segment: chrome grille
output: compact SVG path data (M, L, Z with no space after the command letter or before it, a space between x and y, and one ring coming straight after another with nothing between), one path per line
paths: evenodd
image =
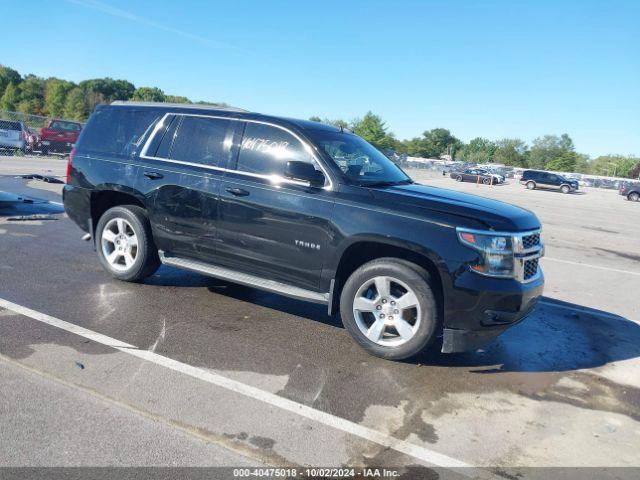
M538 268L539 258L535 258L533 259L529 259L524 262L524 279L525 281L532 278L537 274Z
M530 235L524 236L522 238L522 244L524 249L527 250L534 247L538 246L540 243L540 235L539 233L535 233Z

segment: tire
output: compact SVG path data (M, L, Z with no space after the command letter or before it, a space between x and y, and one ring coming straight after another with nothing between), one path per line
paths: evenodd
M570 187L566 185L562 185L561 187L561 191L563 194L567 194L570 193L571 189Z
M483 184L485 185L489 185L491 183L491 179L489 178L484 178L482 181Z
M120 280L132 282L138 282L153 274L160 265L157 249L154 243L149 222L144 209L133 205L124 205L111 208L101 216L96 228L96 240L95 244L99 259L105 269L114 277ZM107 239L107 230L111 232ZM133 247L135 238L137 247Z
M459 175L456 177L456 181L458 182L462 182L463 181L463 177Z
M629 193L628 197L627 197L629 201L636 201L636 202L640 200L640 193L636 192L633 192Z
M536 187L536 186L535 182L531 181L530 181L526 183L526 188L530 190L534 190Z
M405 260L393 258L380 258L363 265L353 272L344 285L340 299L340 310L343 323L355 341L365 350L371 354L386 359L401 360L411 357L428 348L435 338L436 327L438 323L438 309L428 273L422 268ZM379 294L376 285L386 286L388 293ZM401 307L403 298L408 307Z

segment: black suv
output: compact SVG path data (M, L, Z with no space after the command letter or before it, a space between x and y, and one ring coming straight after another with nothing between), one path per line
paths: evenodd
M640 201L640 182L621 181L619 187L619 194L626 197L630 201Z
M321 123L268 116L236 110L179 105L116 102L109 106L97 106L69 159L67 184L64 189L65 211L81 228L91 234L100 261L110 274L124 281L140 281L154 273L161 263L328 306L328 314L340 312L344 325L359 344L374 355L396 359L410 357L441 337L443 353L480 348L530 312L542 292L544 280L538 261L543 252L539 221L533 213L512 205L472 195L416 184L394 163L361 138L348 131Z
M578 181L567 178L561 175L544 171L529 170L525 170L521 176L520 183L526 186L530 191L537 188L544 189L558 190L565 194L577 191L579 189L579 185Z

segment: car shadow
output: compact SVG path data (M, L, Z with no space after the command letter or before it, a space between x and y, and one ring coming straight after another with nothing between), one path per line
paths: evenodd
M430 350L411 361L436 366L473 368L474 373L487 374L505 372L562 372L601 367L610 363L640 357L640 324L618 315L579 305L543 297L542 301L524 321L508 330L484 348L473 352L444 355Z
M404 363L448 367L463 367L473 369L474 373L523 372L561 372L600 367L610 363L640 357L640 324L615 314L579 305L543 297L532 313L522 322L509 329L486 347L475 351L453 354L440 354L438 341L429 349ZM144 282L153 285L184 287L205 287L212 293L338 328L344 328L339 314L329 316L325 305L311 303L184 271L171 267L164 266L154 275Z

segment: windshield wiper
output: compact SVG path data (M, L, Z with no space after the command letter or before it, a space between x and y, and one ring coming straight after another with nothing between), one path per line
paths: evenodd
M392 181L378 181L361 183L360 185L366 187L372 187L393 186L411 184L415 183L410 179L404 179L406 180Z

